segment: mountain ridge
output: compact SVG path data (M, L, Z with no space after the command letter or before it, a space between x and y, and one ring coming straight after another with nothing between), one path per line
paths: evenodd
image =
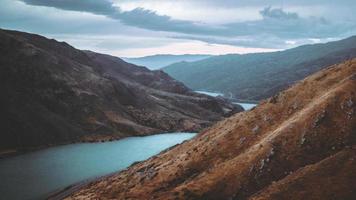
M0 116L2 133L0 143L0 150L7 149L23 149L47 145L59 144L71 142L110 140L135 135L145 135L164 132L177 131L196 131L206 127L232 113L243 110L231 104L225 100L195 93L181 83L173 79L163 71L151 71L146 68L127 63L120 59L112 56L86 51L77 50L65 42L60 42L37 35L16 31L0 30L0 64L1 68L0 79L2 94L0 98L0 105L2 112Z
M222 92L228 97L232 96L234 99L253 100L261 100L272 96L282 90L287 88L296 81L300 80L313 73L330 65L338 63L356 57L356 35L343 40L320 44L306 45L287 50L267 53L257 53L240 55L234 54L210 57L201 61L173 64L162 69L176 79L181 81L194 90L203 90L215 92Z
M138 65L145 66L152 70L157 70L174 63L181 62L185 62L201 60L212 56L213 55L203 54L181 54L177 55L171 54L158 54L154 55L141 57L134 57L132 58L122 57L122 59L130 63L132 63Z

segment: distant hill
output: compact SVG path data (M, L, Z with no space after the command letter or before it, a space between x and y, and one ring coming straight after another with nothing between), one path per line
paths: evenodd
M240 110L223 99L195 93L181 83L173 79L162 71L151 71L146 68L127 63L116 57L76 49L64 42L60 42L37 35L14 31L0 30L0 129L0 151L6 149L19 149L79 141L110 140L135 135L144 135L163 132L184 131L198 131L233 113Z
M192 62L184 62L173 64L162 69L176 79L183 82L189 87L195 90L200 90L225 93L225 96L246 100L260 100L274 95L278 92L286 88L295 82L327 66L341 62L348 59L356 57L356 36L342 40L323 44L307 45L279 52L265 53L259 53L240 55L234 54L218 56L214 56L200 61Z
M134 199L183 200L284 200L318 199L316 200L356 199L356 65L356 59L330 67L311 76L273 97L262 102L256 107L250 111L236 114L199 133L196 137L182 144L178 145L147 160L133 165L127 169L89 184L66 199Z
M211 57L211 55L190 54L179 55L161 54L162 55L157 55L141 57L133 58L121 58L127 62L137 65L142 66L144 66L152 70L156 70L174 63L186 61L187 62L191 62L200 60L205 59Z

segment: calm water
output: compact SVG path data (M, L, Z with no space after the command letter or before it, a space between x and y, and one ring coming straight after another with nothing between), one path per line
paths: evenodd
M223 96L223 94L221 93L212 92L202 91L194 91L198 93L207 95L215 97L219 96Z
M237 104L242 106L244 109L245 110L249 110L256 106L257 104L246 103L234 102L233 103L233 104ZM223 95L222 93L213 92L199 91L195 91L195 92L207 95L214 97L220 96L224 96Z
M256 106L257 104L244 103L234 102L233 103L233 104L237 104L242 106L244 109L245 110L249 110Z
M167 148L184 141L190 139L196 135L193 133L172 133L141 137L132 137L113 142L65 145L29 153L10 158L0 160L0 199L13 200L40 199L54 191L89 178L105 175L126 168L134 162L144 160L158 153Z

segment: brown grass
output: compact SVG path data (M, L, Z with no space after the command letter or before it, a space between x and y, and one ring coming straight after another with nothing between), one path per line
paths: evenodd
M237 114L225 120L219 122L193 139L172 149L106 179L94 182L72 195L69 199L203 199L207 200L240 199L356 199L356 167L355 163L356 155L356 99L356 59L338 65L332 66L313 75L298 83L289 89L263 102L253 110Z

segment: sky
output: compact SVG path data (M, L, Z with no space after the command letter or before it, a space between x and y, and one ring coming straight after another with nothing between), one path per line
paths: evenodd
M65 41L77 48L100 52L122 57L137 57L158 54L211 54L218 55L232 53L239 53L266 52L286 49L306 44L325 42L342 39L356 34L356 0L350 0L210 0L0 0L0 28L17 30L39 34L61 41Z

